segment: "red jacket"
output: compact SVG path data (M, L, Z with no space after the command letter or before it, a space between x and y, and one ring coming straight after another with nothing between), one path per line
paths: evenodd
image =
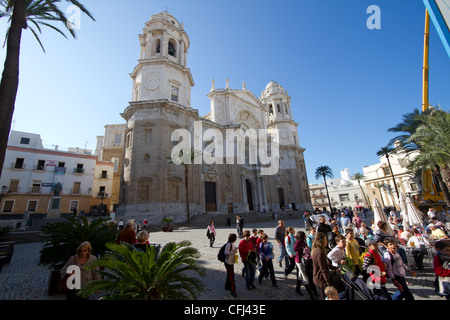
M243 263L245 263L247 260L247 256L249 251L251 251L255 249L251 240L249 239L247 242L244 238L239 244L239 247L238 247L241 258Z
M450 277L450 270L443 267L442 262L439 256L441 255L439 254L437 254L434 258L434 271L437 276L444 277Z
M370 273L370 277L371 277L373 282L378 283L379 280L381 284L385 284L386 282L386 273L385 266L377 250L376 252L369 250L368 254L372 256L374 260L374 264L379 267L380 271L380 274L376 274ZM384 275L382 277L381 275L384 271Z

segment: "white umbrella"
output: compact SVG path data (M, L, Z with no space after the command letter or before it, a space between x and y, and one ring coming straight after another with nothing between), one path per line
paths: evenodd
M387 230L386 231L389 235L393 236L394 232L391 227L384 212L383 211L379 202L375 197L373 202L374 220L374 226L375 230L373 230L374 232L378 229L377 224L380 220L381 221L385 222L387 226Z
M310 219L316 223L320 223L319 222L320 217L325 217L326 223L329 224L330 224L330 218L327 214L323 213L319 214L315 214L310 217Z
M401 191L400 195L400 199L399 204L401 210L400 214L403 220L402 221L403 226L405 227L405 226L409 227L410 225L407 208L406 203L406 199L403 193Z
M418 209L415 206L411 198L407 196L406 200L406 204L408 215L409 221L411 225L417 224L418 225L422 228L423 228L423 224L422 215Z

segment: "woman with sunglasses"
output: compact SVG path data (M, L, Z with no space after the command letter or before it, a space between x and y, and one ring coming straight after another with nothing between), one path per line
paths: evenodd
M79 267L80 273L80 289L89 281L94 280L98 280L102 279L98 272L98 267L92 268L85 268L95 263L97 259L94 255L91 255L92 248L89 242L86 241L80 244L76 251L76 255L70 257L66 264L60 271L61 277L63 277L67 274L67 269L71 266L75 266ZM75 300L82 299L77 295L79 290L74 289L69 291L68 289L66 299L69 300ZM75 273L75 271L73 271L68 274L71 275Z

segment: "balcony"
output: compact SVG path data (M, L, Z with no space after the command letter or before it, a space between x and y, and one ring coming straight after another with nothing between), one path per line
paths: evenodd
M73 173L76 174L84 174L84 168L74 168L74 169Z
M16 170L24 170L25 168L25 164L22 162L14 162L16 163L12 163L10 168Z

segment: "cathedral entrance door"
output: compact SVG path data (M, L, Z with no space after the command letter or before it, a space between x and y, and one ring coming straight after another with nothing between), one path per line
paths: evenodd
M282 188L278 188L278 193L279 201L280 209L284 207L285 206L284 197L284 193Z
M205 182L205 210L208 212L213 211L217 211L216 198L216 183L214 182Z
M247 198L247 202L249 206L249 211L253 211L254 209L252 193L252 187L250 182L248 181L250 180L246 180L246 184Z

